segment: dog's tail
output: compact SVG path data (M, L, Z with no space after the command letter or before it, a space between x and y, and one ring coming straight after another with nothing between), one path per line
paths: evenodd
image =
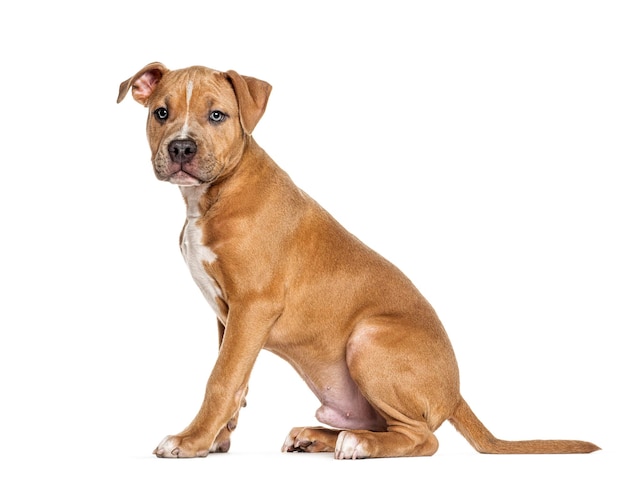
M480 453L495 454L555 454L578 453L589 453L600 449L599 447L589 442L574 440L537 440L509 441L501 440L493 436L476 416L462 397L459 405L449 420L467 441Z

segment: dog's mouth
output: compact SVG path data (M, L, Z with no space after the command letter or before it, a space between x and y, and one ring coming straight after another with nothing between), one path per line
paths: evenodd
M188 173L183 170L178 170L166 178L166 181L179 186L196 186L204 183L203 181L192 175Z
M194 186L203 185L214 181L216 162L213 158L206 156L202 158L194 144L194 150L188 155L180 150L177 154L172 151L161 150L152 158L153 168L156 176L158 180L181 186Z

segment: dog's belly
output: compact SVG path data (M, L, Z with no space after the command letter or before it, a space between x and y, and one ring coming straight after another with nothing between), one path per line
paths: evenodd
M350 375L345 360L320 359L306 347L296 346L280 346L275 342L270 342L265 348L284 359L293 366L322 404L316 412L316 417L319 421L335 428L346 429L365 429L377 431L386 429L386 422L367 401Z
M321 422L336 428L344 429L365 429L373 431L385 430L386 424L385 420L375 411L362 394L348 373L347 367L338 366L331 370L331 378L320 385L308 383L320 400L322 404L316 413L316 418ZM306 377L305 381L309 382Z

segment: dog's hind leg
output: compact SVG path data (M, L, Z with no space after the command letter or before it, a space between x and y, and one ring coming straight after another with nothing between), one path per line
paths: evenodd
M357 325L348 343L346 354L347 364L351 375L363 395L375 410L385 419L387 426L385 431L345 430L338 435L334 456L339 459L352 459L374 457L426 456L436 453L438 447L438 441L433 433L449 415L458 401L458 369L447 337L434 317L416 324L389 317L373 320Z
M342 431L338 436L335 448L335 459L353 459L408 456L431 456L438 450L438 441L433 433L429 429L425 422L418 422L410 426L406 425L391 428L386 432L374 432L363 430Z

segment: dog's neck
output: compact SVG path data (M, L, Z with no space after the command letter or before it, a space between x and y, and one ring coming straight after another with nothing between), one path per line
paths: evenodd
M187 219L198 218L204 214L210 205L210 192L215 192L216 187L224 184L232 175L232 173L239 170L248 148L252 139L250 136L247 136L242 154L239 159L226 174L221 175L218 179L214 181L192 186L179 186L187 208ZM255 143L252 147L258 147Z
M207 183L194 186L179 186L185 202L187 211L187 219L194 219L200 217L203 212L201 209L200 202L202 198L207 192L210 186L211 185Z
M237 199L241 202L241 196L250 192L252 186L262 186L266 187L268 183L276 182L276 175L280 173L287 177L283 172L256 142L250 137L246 144L246 148L239 161L230 170L215 181L194 186L179 186L187 207L187 218L190 219L202 216L219 201L227 195L237 195ZM234 177L235 173L239 176Z

